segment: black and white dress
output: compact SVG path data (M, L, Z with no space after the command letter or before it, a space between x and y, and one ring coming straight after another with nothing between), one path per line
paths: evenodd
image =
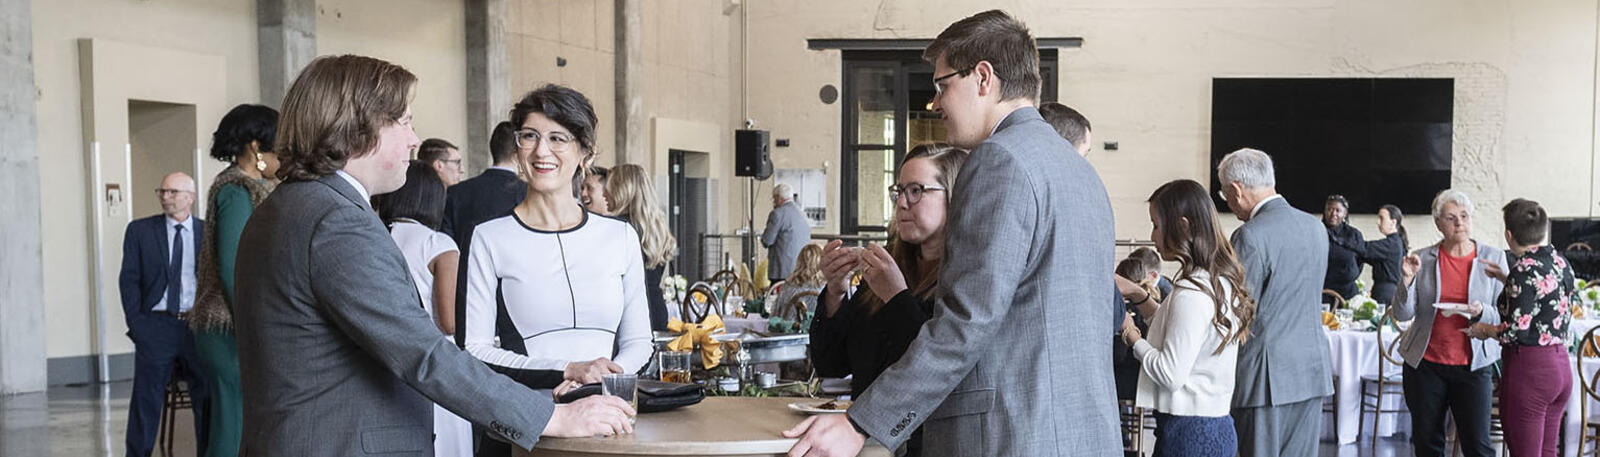
M514 214L479 224L473 232L469 253L465 325L465 349L504 373L509 370L563 370L568 363L609 357L627 372L636 372L647 363L652 351L650 323L639 237L626 222L585 212L583 221L572 229L546 232L529 227Z

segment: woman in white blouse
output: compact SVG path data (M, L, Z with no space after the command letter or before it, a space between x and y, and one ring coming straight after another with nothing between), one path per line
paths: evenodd
M475 227L469 252L464 347L493 368L535 388L552 388L563 379L571 383L594 383L605 373L635 372L645 366L653 350L639 238L629 223L584 211L574 191L594 157L596 116L588 99L573 89L549 84L531 92L513 107L511 121L517 130L519 176L528 183L526 196L510 214Z
M446 198L445 184L430 163L411 161L406 172L406 182L399 190L372 197L372 205L387 226L397 246L403 255L423 306L434 318L442 336L451 341L455 330L453 311L459 248L451 238L438 230L443 217ZM471 423L435 404L433 411L435 457L472 456Z
M1169 456L1223 457L1237 455L1237 439L1230 413L1238 346L1248 337L1256 303L1242 287L1244 272L1215 218L1216 210L1206 189L1194 180L1176 180L1159 187L1148 200L1153 227L1151 235L1163 259L1181 264L1172 294L1159 305L1142 305L1138 311L1150 319L1150 337L1144 339L1129 317L1123 325L1123 336L1141 362L1136 404L1156 410L1156 457Z

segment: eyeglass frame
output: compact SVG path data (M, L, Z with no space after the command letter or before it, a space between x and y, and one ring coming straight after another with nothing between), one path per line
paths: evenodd
M947 79L958 76L964 77L976 70L976 65L974 65L962 70L954 71L945 75L936 77L932 80L936 95L942 94L943 88L942 82Z
M892 202L899 203L901 195L905 197L908 206L918 204L922 199L924 194L930 191L938 191L943 192L948 190L945 187L936 185L926 185L919 183L910 183L904 186L897 183L886 188L890 193L890 198Z
M536 130L528 128L524 128L516 130L513 137L515 142L519 149L530 150L536 149L543 141L546 134L542 134ZM548 147L551 152L565 152L576 139L570 133L560 132L550 132L550 134L561 134L558 136L551 136L552 142ZM536 140L532 145L524 145L524 136L530 134ZM567 138L561 141L560 138Z

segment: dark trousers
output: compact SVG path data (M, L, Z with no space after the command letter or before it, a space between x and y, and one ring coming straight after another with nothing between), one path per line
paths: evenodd
M127 456L150 457L154 446L162 412L165 403L167 386L177 361L185 368L180 373L189 387L194 409L194 424L198 455L203 455L208 431L206 414L209 397L209 390L205 374L207 369L195 351L194 338L186 322L166 313L142 313L132 319L130 334L135 344L135 375L130 402L126 441Z
M1156 439L1153 457L1234 457L1238 452L1238 444L1236 432L1231 416L1210 417L1196 416L1176 416L1157 412L1155 416L1157 426L1155 431Z
M1560 434L1561 419L1572 388L1572 377L1565 345L1557 344L1550 346L1534 346L1506 345L1503 352L1504 373L1502 378L1501 413L1506 445L1514 457L1529 456L1556 457Z
M1491 366L1472 371L1466 366L1441 365L1424 360L1416 368L1406 365L1403 370L1404 397L1412 418L1412 443L1416 457L1440 457L1448 455L1446 418L1448 413L1454 419L1458 442L1465 457L1490 457L1494 455L1491 447L1490 426L1493 384Z

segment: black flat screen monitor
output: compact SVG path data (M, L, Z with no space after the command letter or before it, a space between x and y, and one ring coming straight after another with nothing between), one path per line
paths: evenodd
M1394 204L1407 214L1429 214L1432 198L1451 184L1453 92L1453 79L1417 78L1214 78L1213 83L1211 149L1212 171L1224 155L1241 148L1254 148L1269 153L1275 163L1277 190L1297 208L1319 214L1328 195L1343 195L1349 201L1351 214L1374 214L1383 204ZM1212 172L1212 191L1221 190L1221 184ZM1213 196L1222 211L1229 210L1218 197Z

